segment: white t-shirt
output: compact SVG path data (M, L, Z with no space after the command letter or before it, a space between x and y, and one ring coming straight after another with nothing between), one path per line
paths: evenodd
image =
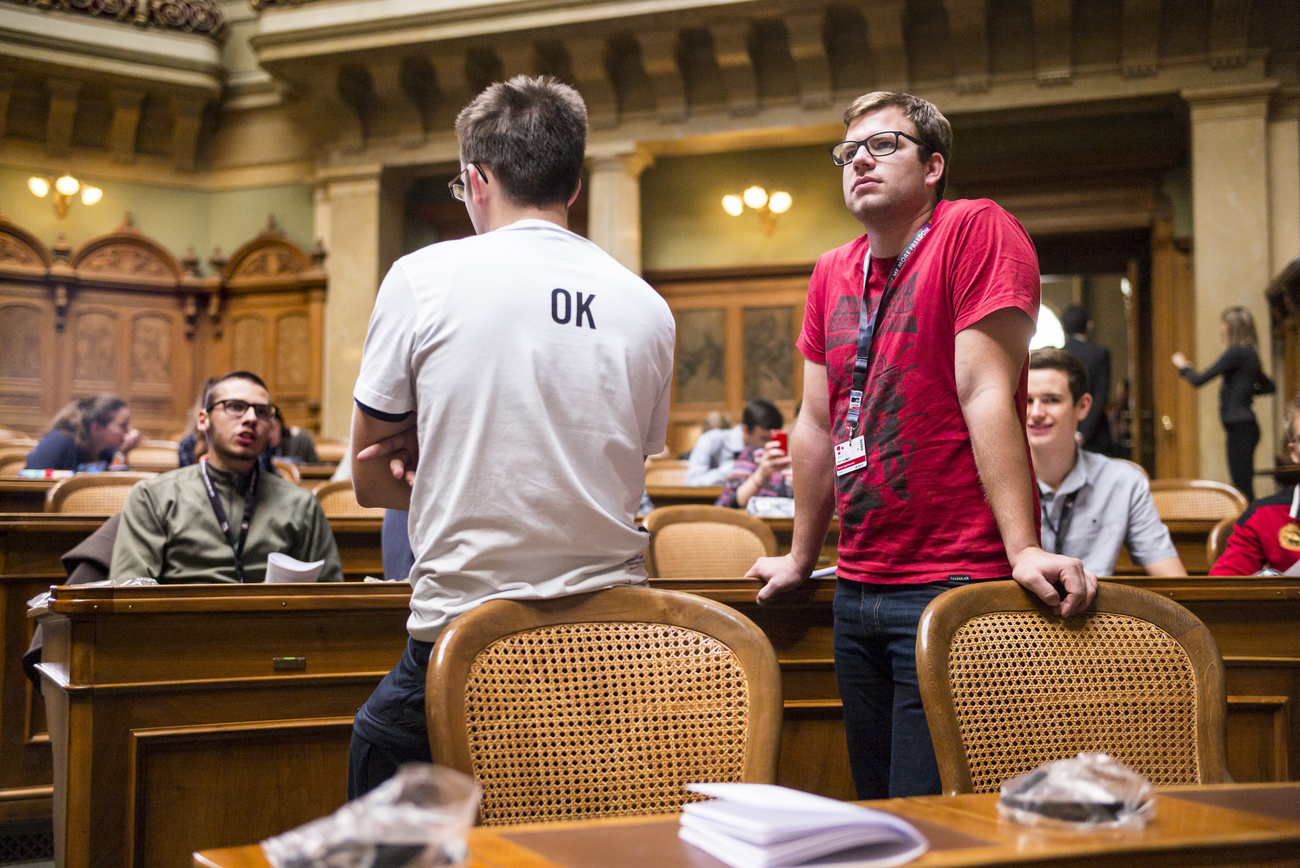
M488 598L546 598L645 581L642 553L648 540L633 522L644 486L643 457L665 448L676 324L665 302L650 286L589 241L554 224L530 218L482 235L435 244L399 259L382 283L371 320L354 397L363 405L389 415L417 411L420 453L411 500L409 527L414 560L409 631L417 639L432 642L450 619Z

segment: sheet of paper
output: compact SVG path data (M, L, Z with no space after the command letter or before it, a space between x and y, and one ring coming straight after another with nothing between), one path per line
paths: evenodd
M282 553L271 553L268 558L265 583L307 583L317 581L325 561L304 562Z

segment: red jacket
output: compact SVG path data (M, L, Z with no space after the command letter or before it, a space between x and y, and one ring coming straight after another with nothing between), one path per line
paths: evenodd
M1296 548L1283 546L1281 530L1295 521L1289 516L1296 490L1293 486L1268 497L1253 501L1237 522L1223 552L1208 572L1215 576L1246 576L1255 574L1267 566L1284 573L1300 559L1300 532L1288 533L1288 544Z

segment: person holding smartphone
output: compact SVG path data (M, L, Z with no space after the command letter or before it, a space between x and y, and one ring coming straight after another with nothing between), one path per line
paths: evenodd
M773 430L769 441L763 447L746 447L737 457L725 483L723 492L715 503L719 506L746 509L751 498L756 496L771 497L793 497L793 490L789 474L791 460L788 453L788 433L783 430ZM778 426L783 424L784 418L777 410Z

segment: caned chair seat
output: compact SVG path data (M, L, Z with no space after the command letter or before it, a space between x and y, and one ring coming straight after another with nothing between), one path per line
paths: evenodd
M1226 705L1223 662L1206 626L1174 601L1143 589L1102 582L1088 611L1065 619L1055 616L1035 597L1013 581L979 582L942 594L929 604L921 619L917 641L918 680L945 793L995 792L1004 780L1048 762L1086 751L1104 751L1149 778L1156 785L1227 783L1225 736Z
M52 513L104 516L110 516L120 511L131 488L139 482L151 478L157 474L144 472L105 472L79 475L63 480L52 487L46 494L45 511Z
M383 518L384 509L362 507L357 501L351 480L339 480L324 483L315 487L312 491L320 502L326 517L368 517Z
M775 555L777 551L776 537L763 521L742 511L713 506L681 505L656 508L644 520L651 537L646 567L653 578L734 578L743 576L759 557Z
M1237 518L1248 506L1245 496L1233 486L1208 480L1163 479L1151 481L1151 493L1161 521Z
M494 825L622 815L672 813L692 798L683 788L688 782L775 782L782 718L781 682L775 652L760 628L735 610L699 596L640 588L624 587L544 601L492 600L456 618L440 636L429 663L425 706L434 761L473 775L483 787L481 822Z
M646 471L645 486L679 486L684 485L689 462L684 460L667 458L650 461Z

